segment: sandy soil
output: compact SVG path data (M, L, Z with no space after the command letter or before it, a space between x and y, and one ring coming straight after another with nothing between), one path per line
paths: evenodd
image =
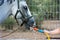
M9 40L10 38L13 39L28 39L37 40L46 39L46 36L44 34L36 32L15 32L5 37L2 38L6 39L8 38ZM4 32L6 33L3 32L0 37L6 35L10 33Z
M5 32L1 32L0 35L0 37L6 35L7 35L9 36L7 36L2 38L3 39L22 39L35 40L47 40L46 37L46 35L42 33L36 32L15 32L9 35L8 35L9 33L7 32L3 33ZM60 37L59 35L51 35L49 36L56 37Z
M7 35L9 36L3 37L4 40L7 39L11 39L9 38L14 39L21 39L34 40L46 40L46 36L42 33L30 31L32 32L29 31L27 32L17 32L17 31L9 35L8 34L11 32L4 32L0 31L0 37L6 35ZM44 27L50 29L54 29L60 26L60 21L46 21L42 24L44 24L43 27L44 29ZM60 37L60 34L56 35L49 35L52 37ZM52 38L52 40L53 40L53 39ZM59 38L59 40L60 40L60 39Z

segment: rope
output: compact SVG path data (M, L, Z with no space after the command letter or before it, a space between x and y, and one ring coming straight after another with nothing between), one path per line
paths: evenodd
M50 38L49 34L45 32L44 34L47 36L48 40L50 40Z
M20 28L18 27L17 29L10 33L6 35L0 37L1 38L7 37L8 36L15 32Z

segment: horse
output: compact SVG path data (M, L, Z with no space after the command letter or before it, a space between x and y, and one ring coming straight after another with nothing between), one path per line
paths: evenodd
M24 24L27 29L31 29L29 28L34 26L32 25L35 25L35 21L33 16L32 15L26 2L26 0L0 0L1 4L0 2L0 24L2 24L8 17L12 15L15 19L18 24L18 25L22 26Z

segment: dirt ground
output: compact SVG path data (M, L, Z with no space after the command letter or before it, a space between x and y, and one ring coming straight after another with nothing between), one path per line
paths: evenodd
M22 30L21 30L22 28L20 30L18 30L12 33L12 34L10 34L12 31L9 32L9 31L0 31L0 39L2 37L2 39L6 40L5 39L13 39L14 40L14 39L26 39L26 40L42 40L43 39L43 40L46 39L46 36L43 33L33 32L33 31L24 31L22 32ZM5 37L2 37L2 36L5 36ZM18 29L16 28L15 30ZM7 37L6 35L8 35ZM8 35L9 34L9 35Z
M36 32L15 32L5 37L2 38L5 39L11 39L9 38L14 39L26 39L37 40L46 39L46 36L44 34ZM0 37L6 35L10 33L5 32L5 34L3 31Z
M14 40L14 39L26 39L26 40L48 40L46 39L46 35L42 33L39 33L39 32L27 31L27 32L18 32L18 31L15 32L9 35L8 35L10 32L3 32L3 31L0 31L0 38L5 35L8 35L8 36L1 38L5 40L5 39L13 39ZM44 25L42 25L43 28L45 27L45 28L48 28L48 29L54 29L60 26L60 21L52 21L50 22L50 21L46 21L43 23ZM57 35L50 35L51 37L60 37L60 34ZM60 40L60 39L57 39L57 40ZM52 27L53 26L53 27ZM53 40L53 39L52 39ZM55 40L56 40L56 39Z
M11 32L2 32L0 33L0 37L1 37L3 38L1 39L21 39L34 40L47 40L46 37L46 35L42 33L36 32L32 32L34 31L30 32L15 32L11 34L9 36L8 34ZM52 37L60 37L59 35L49 35ZM1 36L4 36L4 35L8 35L8 36L3 37ZM56 39L55 38L55 40L56 40Z

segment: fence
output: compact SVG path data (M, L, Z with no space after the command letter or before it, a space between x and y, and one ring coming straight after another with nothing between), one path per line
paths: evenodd
M38 15L41 17L42 15L43 16L45 20L60 20L60 0L28 0L30 1L26 0L29 2L27 2L30 8L32 13ZM41 16L40 16L40 15L41 15Z

